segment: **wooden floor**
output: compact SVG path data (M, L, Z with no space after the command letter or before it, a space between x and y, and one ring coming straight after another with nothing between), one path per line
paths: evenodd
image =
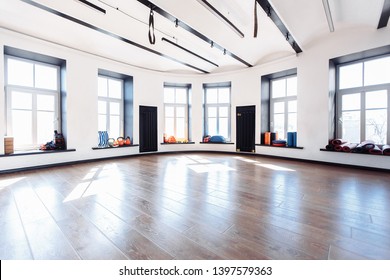
M0 259L390 259L390 174L385 172L365 171L347 168L243 155L204 153L153 155L104 161L9 174L0 176Z

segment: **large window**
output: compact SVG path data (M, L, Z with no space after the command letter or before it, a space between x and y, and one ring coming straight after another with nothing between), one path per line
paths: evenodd
M230 84L221 86L213 85L204 85L204 93L205 115L205 135L219 135L224 136L226 140L230 141L231 98L231 89Z
M294 76L285 77L271 80L271 91L270 105L271 117L271 131L278 132L278 137L281 139L286 139L287 132L297 132L297 78L294 74Z
M337 76L338 80L336 96L338 126L337 127L337 136L353 143L359 143L365 140L372 140L379 144L384 144L389 143L390 123L389 105L390 101L390 55L357 61L350 63L337 65Z
M124 137L123 100L124 84L123 80L106 76L99 75L98 78L98 131L107 131L110 138Z
M15 150L19 150L36 149L41 145L53 139L54 130L60 130L61 125L60 120L60 68L59 66L7 55L5 57L5 73L7 116L7 134L14 136L14 146Z
M165 128L164 132L167 137L174 136L177 141L182 141L189 140L189 102L189 86L178 86L164 85L164 112Z

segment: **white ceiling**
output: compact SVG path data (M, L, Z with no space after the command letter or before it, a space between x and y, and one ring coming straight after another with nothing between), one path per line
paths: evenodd
M106 10L106 14L101 13L75 0L54 1L50 0L37 0L33 1L51 9L105 31L136 43L156 52L164 54L166 58L75 22L19 0L0 0L0 27L31 35L52 42L98 55L139 67L165 72L186 73L203 73L184 64L188 64L211 73L240 69L249 67L242 63L202 40L155 12L155 25L156 45L151 45L148 40L148 30L149 8L135 0L88 0ZM253 37L254 21L254 0L207 0L243 32L245 37L241 38L224 23L196 0L154 0L150 1L232 53L253 66L279 58L294 55L294 51L283 35L258 4L257 9L259 28L257 39ZM271 4L302 50L309 46L312 41L328 34L329 30L323 6L322 0L269 0ZM335 28L335 32L348 28L370 28L376 30L385 0L329 0ZM209 63L161 40L162 36L217 64L219 67Z

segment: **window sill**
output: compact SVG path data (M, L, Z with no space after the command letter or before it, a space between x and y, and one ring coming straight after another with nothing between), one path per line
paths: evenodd
M364 153L354 152L349 152L337 151L324 149L320 149L320 151L329 152L337 153L342 154L355 154L360 155L377 156L387 156L389 155L377 154Z
M228 145L232 145L235 143L231 142L198 142L201 144L217 144Z
M92 150L102 150L111 149L124 148L133 147L137 147L140 145L138 144L133 144L129 145L126 145L114 147L92 147Z
M279 148L292 149L304 149L304 147L298 147L282 146L275 146L271 145L259 144L255 144L256 146L267 147Z
M60 153L73 152L77 150L75 149L68 149L64 150L38 150L20 151L15 151L14 153L8 154L4 154L0 155L0 157L10 157L17 156L34 155L51 154L56 153Z
M195 142L176 142L174 143L159 143L162 145L171 145L180 144L178 145L183 144L195 144Z

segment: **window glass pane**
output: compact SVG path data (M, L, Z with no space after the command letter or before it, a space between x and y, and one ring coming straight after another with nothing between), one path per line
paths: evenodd
M101 114L106 114L107 112L107 102L105 101L98 101L98 113Z
M274 105L274 113L284 113L285 106L285 102L275 102Z
M33 144L32 135L32 113L31 111L27 111L13 110L12 113L12 127L14 140L14 144L15 148L22 145L31 145Z
M227 107L220 107L219 110L219 117L228 117L229 115L229 108Z
M219 96L218 103L230 103L230 88L219 88Z
M124 135L120 135L120 117L118 116L110 116L110 126L109 137L116 138L120 136L124 137L122 136Z
M98 96L107 97L107 91L108 87L107 83L107 79L102 77L98 77Z
M292 132L296 132L297 130L297 113L289 113L288 116L288 126L287 131Z
M37 143L40 144L44 144L52 140L53 140L53 136L55 128L54 129L54 125L55 119L54 112L37 112Z
M184 118L185 116L185 108L183 107L176 107L176 117L179 117Z
M169 106L165 106L165 117L174 117L174 113L175 107Z
M170 87L165 87L164 90L164 103L175 103L175 89Z
M183 118L176 118L176 136L177 140L179 139L184 140L185 136L185 119Z
M166 117L165 120L165 132L167 136L167 137L172 136L174 136L174 118L170 118Z
M183 88L176 88L176 103L181 104L186 104L187 102L187 90Z
M277 80L272 80L271 83L271 88L272 98L277 98L286 96L286 79L281 79Z
M120 99L122 95L122 82L118 80L110 79L108 81L108 89L109 93L108 96L112 98L116 98Z
M217 117L217 107L208 107L208 115L209 119L211 117Z
M55 111L55 97L52 95L44 95L38 94L37 97L37 108L38 110L51 111Z
M8 84L16 85L33 87L33 63L28 62L9 58L7 61L8 65L7 73L8 79Z
M228 118L220 118L219 121L219 135L221 135L225 137L227 139L229 139L229 129Z
M286 83L287 81L287 96L296 96L297 94L297 77L289 77L291 78L287 78Z
M42 88L52 90L57 90L58 88L58 68L56 67L48 66L39 64L35 64L35 87L40 88Z
M386 144L387 142L387 109L377 109L375 110L367 110L366 113L366 139L369 139L375 141L375 143L380 144Z
M343 66L339 68L339 88L342 89L348 88L359 87L363 85L362 78L363 64L361 63L357 63L351 65Z
M342 120L342 135L341 137L347 141L353 143L360 143L360 111L350 111L346 112L343 112L341 122Z
M387 91L385 90L380 90L382 91L366 92L366 109L383 108L387 108ZM389 74L390 76L390 71Z
M288 101L288 112L293 113L293 112L297 112L297 101L295 100L291 101Z
M274 114L274 127L273 131L276 132L278 132L278 138L281 139L285 139L284 133L285 129L284 122L284 114Z
M353 110L360 109L361 107L361 100L360 93L355 93L357 94L347 94L342 96L342 110L344 111L349 110Z
M386 83L390 83L390 56L382 58L368 61L367 60L364 64L364 83L366 86L369 85L373 85Z
M212 136L215 135L217 135L217 118L210 118L209 116L208 121L208 127L207 131L208 131L207 133Z
M99 114L98 119L98 131L107 131L106 115L103 115Z
M206 100L208 104L217 103L218 103L218 95L217 88L208 88L206 91Z
M30 93L14 91L12 91L12 97L11 108L14 109L24 109L31 110L32 108L32 94Z
M110 115L120 115L120 104L116 102L110 102Z

